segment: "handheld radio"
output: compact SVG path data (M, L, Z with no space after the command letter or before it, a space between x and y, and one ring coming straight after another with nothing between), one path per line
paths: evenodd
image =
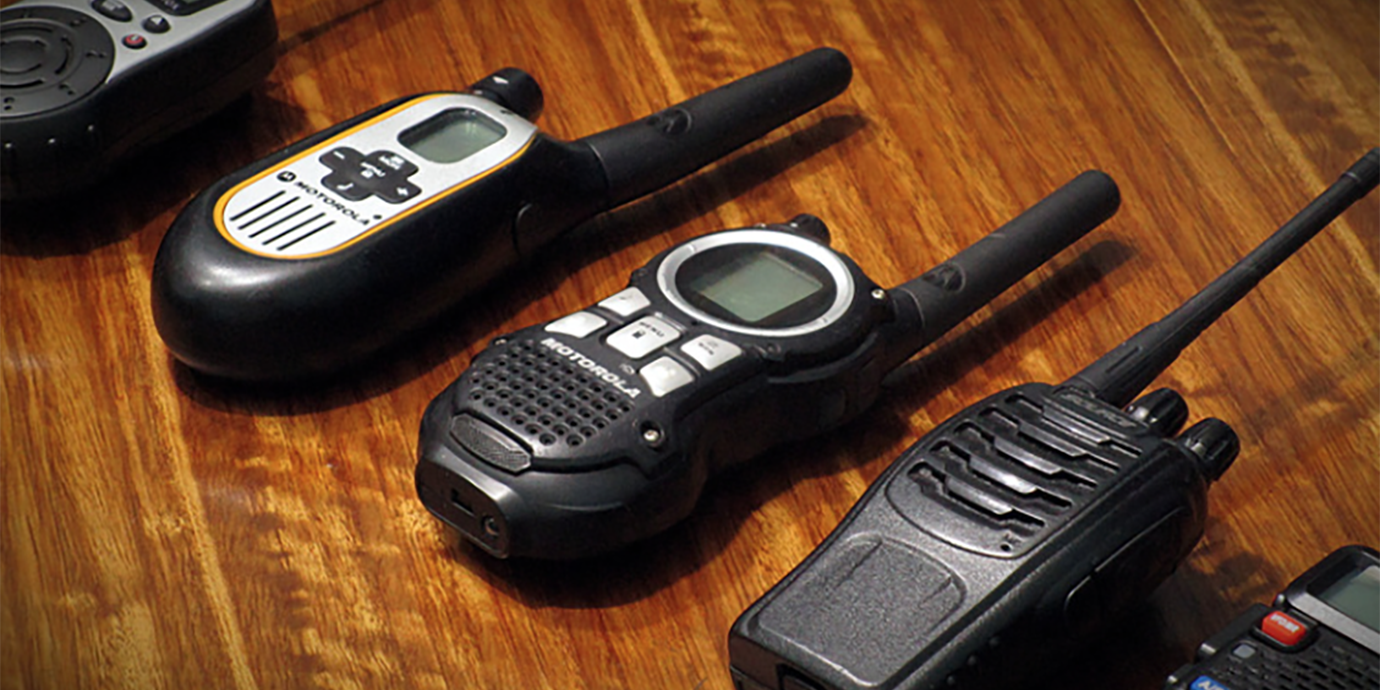
M1271 271L1380 181L1380 150L1372 150L1273 236L1193 298L1060 385L1024 384L992 396L951 417L903 453L873 484L821 546L736 620L729 637L731 671L738 690L1012 689L1025 687L1075 651L1118 612L1144 597L1173 571L1203 533L1209 485L1229 467L1240 449L1237 435L1223 421L1207 418L1174 437L1189 415L1181 395L1164 388L1134 400L1200 333Z
M427 407L421 426L416 483L421 501L432 513L494 556L568 559L598 554L655 534L690 514L708 476L781 443L812 436L855 417L874 401L884 375L1113 214L1120 203L1117 187L1105 173L1087 171L1001 228L920 277L886 291L875 284L849 258L828 248L825 224L808 214L781 225L722 231L681 243L632 273L628 288L582 311L496 339L461 376Z
M670 184L838 95L851 80L851 63L842 52L823 47L631 123L569 143L541 133L531 122L542 108L542 92L532 76L509 67L473 84L466 93L430 93L396 100L318 133L218 181L190 203L168 231L155 262L152 293L155 324L172 353L189 366L222 377L261 381L323 376L355 364L425 324L564 231L597 214Z
M1337 549L1292 582L1276 597L1273 607L1258 603L1200 646L1196 662L1179 669L1166 680L1165 690L1372 690L1380 686L1380 553L1366 546L1354 545Z
M274 66L277 28L270 0L24 0L0 11L0 167L0 198L7 200L39 199L77 190L97 181L114 163L201 120L233 101L269 74Z

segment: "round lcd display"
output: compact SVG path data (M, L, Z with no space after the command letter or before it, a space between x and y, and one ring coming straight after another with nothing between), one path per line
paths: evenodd
M852 297L852 280L845 266L832 252L803 238L774 231L740 231L709 236L683 245L666 258L659 272L658 283L674 304L697 314L706 322L737 332L774 336L797 335L823 328L845 312Z

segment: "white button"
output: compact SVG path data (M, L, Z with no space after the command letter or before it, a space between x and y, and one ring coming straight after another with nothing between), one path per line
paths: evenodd
M650 305L648 298L637 288L628 288L600 302L599 305L624 317L630 316L634 313Z
M712 370L742 354L742 350L734 344L711 335L706 334L693 339L682 346L681 350L707 370Z
M650 391L655 397L661 397L693 381L694 377L688 369L671 358L663 356L642 368L639 373L647 383Z
M644 316L610 335L607 340L607 344L634 359L643 357L655 350L678 339L681 333L675 326L655 316Z
M587 312L577 312L561 318L548 324L544 330L550 332L570 335L579 338L583 338L607 323L606 319Z

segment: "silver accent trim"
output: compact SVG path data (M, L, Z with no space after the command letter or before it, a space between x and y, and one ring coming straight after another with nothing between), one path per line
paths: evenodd
M520 152L537 135L536 126L496 104L474 95L448 93L440 95L425 95L364 123L295 155L289 162L269 168L253 181L236 187L228 198L219 224L240 247L268 258L297 259L333 251L490 171ZM420 187L420 192L399 204L388 203L376 195L353 202L328 189L322 180L333 171L319 160L325 152L345 147L352 148L364 157L381 150L392 151L418 168L404 183ZM402 132L449 109L471 109L495 121L507 131L501 139L469 156L449 165L430 161L403 146L397 138ZM310 207L309 217L322 214L312 227L297 227L294 222L286 225L295 229L290 237L270 233L259 235L259 217L248 212L279 195L293 203L279 209L276 202L263 209L282 213L262 220L264 225L282 221L281 216L303 207Z
M657 270L657 285L674 306L702 322L724 330L748 335L770 337L794 337L822 330L840 319L849 309L855 294L854 281L846 266L833 251L811 240L780 231L756 229L747 229L718 233L686 242L672 251ZM755 328L725 321L710 315L694 307L677 291L675 277L681 267L698 252L733 244L756 244L774 246L795 251L808 257L823 266L833 279L836 287L835 301L821 316L802 325L779 329Z

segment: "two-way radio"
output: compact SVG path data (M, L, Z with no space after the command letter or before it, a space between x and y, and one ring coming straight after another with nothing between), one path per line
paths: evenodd
M76 191L97 181L117 162L200 121L239 97L269 74L275 62L277 27L270 0L23 0L0 11L0 198L8 201L42 199Z
M1176 670L1166 681L1165 690L1373 690L1380 686L1380 553L1368 546L1352 545L1334 551L1291 582L1270 606L1256 604L1198 647L1196 662Z
M632 123L567 143L540 132L532 123L543 105L542 91L530 75L509 67L473 84L466 93L427 93L390 102L300 141L213 184L186 207L168 231L155 261L152 290L155 324L173 355L194 369L229 378L262 381L326 376L358 363L420 328L558 235L598 213L666 186L825 102L842 91L851 80L852 66L843 52L822 47Z
M738 690L1014 689L1026 687L1066 659L1105 624L1168 577L1201 536L1207 510L1207 489L1235 460L1240 440L1225 422L1207 418L1172 439L1188 418L1187 404L1177 392L1162 388L1133 401L1195 338L1266 275L1380 181L1380 150L1372 150L1273 236L1193 298L1060 385L1024 384L992 396L951 417L903 453L873 484L822 545L735 621L729 637L731 671Z
M416 483L421 501L432 513L494 556L560 559L592 556L655 534L690 514L709 476L785 442L815 435L856 417L874 401L886 374L1113 214L1120 203L1118 189L1106 174L1089 170L1001 228L920 277L887 291L878 286L849 258L828 248L825 224L808 214L785 224L717 232L676 245L633 272L628 288L584 310L498 338L427 408L421 425Z

